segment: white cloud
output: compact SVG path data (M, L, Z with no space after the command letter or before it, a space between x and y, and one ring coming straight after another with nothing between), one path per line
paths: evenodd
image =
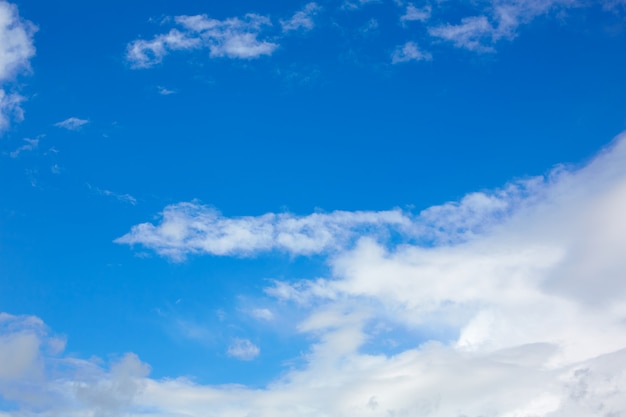
M251 311L251 315L255 318L261 320L267 321L271 321L274 319L274 315L272 311L270 309L264 308L256 308Z
M24 140L25 144L19 147L13 151L9 154L11 158L17 158L21 152L30 151L37 149L39 144L39 139L31 139L25 138Z
M315 25L313 19L316 14L321 10L320 6L313 2L306 5L303 9L295 13L289 20L285 20L281 21L283 32L287 32L301 29L308 30L313 29Z
M34 354L47 364L56 363L57 371L28 386L31 395L19 390L19 396L6 397L20 375L0 379L0 388L5 397L18 402L20 409L11 413L12 417L65 415L71 417L129 415L158 417L219 415L225 417L251 415L259 417L374 415L375 416L430 415L435 417L481 415L486 417L619 415L625 410L624 387L626 387L626 350L609 353L567 366L544 367L545 360L555 353L555 347L538 343L489 353L468 353L435 342L408 349L391 356L358 353L349 349L338 352L332 349L352 341L360 332L344 319L347 326L334 334L327 334L323 342L313 346L304 369L292 370L264 388L249 389L242 385L211 386L201 385L184 378L158 380L148 377L150 369L136 355L127 354L106 369L98 360L86 361L69 357L49 356L41 348ZM2 338L10 339L23 330L21 328L3 329ZM43 347L48 336L39 335L33 340ZM15 355L25 355L16 351L2 357L14 359Z
M114 192L110 190L100 188L87 184L87 187L91 190L100 195L114 198L119 201L133 205L133 206L137 204L137 199L129 194L123 194Z
M519 26L529 23L539 16L546 15L556 10L583 6L578 0L491 0L486 8L478 10L476 15L464 17L459 24L447 23L429 28L429 35L450 42L457 47L480 52L490 52L494 51L493 45L497 42L504 39L512 39L516 36Z
M7 128L12 120L18 121L19 122L23 120L23 110L21 107L21 103L26 99L18 94L14 93L7 93L0 87L0 133Z
M350 241L356 234L358 230L365 229L381 232L390 225L400 227L411 224L409 220L400 210L376 212L349 212L337 211L330 213L317 213L307 216L298 216L288 213L269 213L255 217L227 218L217 211L206 206L193 202L186 202L168 206L164 209L160 224L156 225L145 223L134 226L129 233L119 238L114 242L131 245L140 244L174 260L181 260L188 254L202 253L216 255L248 255L263 251L280 250L302 255L319 253L338 248Z
M260 353L260 349L249 340L245 339L236 338L233 342L228 348L227 353L230 356L242 360L248 361L253 359L257 357Z
M200 47L200 39L191 37L175 29L171 29L167 34L156 35L152 40L136 40L128 44L126 58L134 68L146 68L152 66L161 62L164 56L168 54L170 51L195 49Z
M30 71L30 59L36 54L32 38L37 29L31 22L23 20L19 15L17 5L4 1L0 1L0 131L7 128L11 120L21 121L23 117L23 112L19 104L25 99L18 94L6 91L7 84L12 83L17 75Z
M133 68L147 68L161 62L164 56L173 51L199 49L208 49L211 57L223 57L243 59L251 59L266 55L271 55L278 46L272 42L258 39L265 28L272 26L270 20L266 17L255 14L247 14L242 18L231 18L223 20L212 19L205 15L183 16L175 16L174 21L182 30L172 29L166 34L157 35L152 40L135 40L128 45L126 57Z
M430 53L421 51L417 44L414 42L409 41L395 50L392 55L392 64L402 63L412 61L432 60L432 57Z
M351 10L357 10L366 5L371 4L375 4L382 3L382 0L345 0L342 5L342 9Z
M161 95L169 95L176 94L176 92L177 91L168 89L162 86L157 86L158 93Z
M37 28L32 23L24 20L20 17L17 6L5 1L0 1L0 82L4 82L12 79L16 74L30 69L30 59L35 55L35 50L32 37Z
M184 253L213 253L202 246L226 235L230 243L222 253L240 254L242 250L261 250L278 245L278 229L302 234L303 224L323 229L331 238L319 241L336 249L327 260L331 272L329 278L275 283L266 293L278 298L274 309L296 300L302 319L292 324L312 342L302 358L303 366L286 371L263 387L250 388L240 385L202 385L183 378L154 379L147 376L148 367L132 354L107 369L95 362L60 356L59 348L51 349L49 332L38 318L0 315L0 358L10 358L0 364L0 394L19 403L21 412L11 417L119 415L171 417L209 415L270 417L305 416L410 416L557 417L616 416L626 413L626 219L626 134L580 169L557 168L545 176L514 182L492 192L472 193L460 201L426 209L416 216L397 211L317 214L309 216L277 215L230 219L195 203L173 206L145 236L155 240L155 249L164 245ZM226 352L233 357L250 360L258 355L258 347L246 339L236 339ZM380 346L386 326L403 335L404 341L391 352ZM54 360L62 374L47 375L46 368ZM384 239L384 229L396 232L392 243ZM250 245L234 231L249 231ZM259 245L259 233L267 239Z
M87 120L74 117L71 117L67 119L60 122L55 123L54 126L65 129L73 131L77 131L90 122Z
M447 24L430 28L429 31L430 35L451 42L457 47L475 51L486 52L490 52L494 50L491 44L498 40L500 36L496 28L494 28L486 16L477 16L473 17L467 17L462 19L460 24Z
M404 23L412 21L425 22L431 17L432 7L429 5L419 8L415 7L415 4L409 3L406 8L405 14L401 16L400 21Z

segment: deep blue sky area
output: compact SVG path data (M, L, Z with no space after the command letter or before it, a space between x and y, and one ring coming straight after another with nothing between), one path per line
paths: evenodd
M319 257L302 257L277 250L231 257L190 255L182 260L163 257L148 249L113 243L138 223L156 223L165 206L192 201L213 207L229 218L284 212L304 216L314 212L404 210L416 215L431 206L458 200L470 192L501 188L512 180L545 174L558 164L582 165L626 128L626 25L623 2L608 10L599 3L566 8L565 2L546 0L548 7L537 12L519 11L519 24L502 33L491 2L432 2L430 16L421 21L401 21L410 2L319 1L310 23L287 32L283 23L305 8L306 2L199 1L15 1L20 17L38 27L31 37L36 51L20 71L2 80L2 89L23 95L24 120L12 119L0 134L0 311L40 316L55 333L67 336L67 354L85 358L95 355L109 360L131 350L152 366L153 377L188 375L200 383L241 383L259 386L299 363L312 337L297 330L293 320L258 323L247 312L271 302L264 290L274 278L292 282L331 275L331 268ZM176 16L205 15L213 19L244 18L247 12L268 17L269 25L229 29L197 48L179 48L166 44L161 59L142 63L127 53L134 42L155 40L175 27L193 39L175 20ZM494 32L475 35L480 48L465 40L433 36L433 28L460 24L465 16L486 15ZM243 50L219 52L236 30L254 34L256 41L277 44L273 51L242 57ZM240 361L226 353L229 342L240 337L262 348L256 361ZM417 344L429 330L398 327L393 330L403 346ZM298 305L281 304L283 314L293 318L305 315ZM426 55L397 55L403 46L412 44ZM36 147L11 155L26 139L38 139ZM384 345L373 339L367 350L378 353ZM73 117L79 125L62 124Z

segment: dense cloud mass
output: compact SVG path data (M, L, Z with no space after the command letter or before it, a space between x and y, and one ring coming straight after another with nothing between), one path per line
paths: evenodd
M300 254L324 253L333 274L325 279L275 282L264 291L276 301L276 306L253 314L271 320L288 303L306 314L294 327L313 338L301 367L289 371L258 390L240 386L205 386L183 378L158 380L148 377L149 367L131 352L109 366L63 355L63 339L52 335L39 318L0 314L0 395L16 406L10 416L106 416L110 415L199 416L443 416L615 416L626 412L626 279L626 221L626 137L621 137L584 167L574 170L562 166L545 176L512 183L496 191L470 194L459 202L433 207L415 215L400 211L315 214L309 216L277 215L231 219L196 203L183 203L166 208L160 225L139 225L119 242L141 244L175 260L186 254L236 255L278 249ZM387 337L385 326L401 330L404 343L392 353L378 353L366 347ZM259 355L259 348L246 339L238 339L229 347L229 354L249 361Z

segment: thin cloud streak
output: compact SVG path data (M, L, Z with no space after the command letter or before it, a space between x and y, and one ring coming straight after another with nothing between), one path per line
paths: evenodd
M72 117L56 123L53 125L56 127L72 131L76 131L80 130L89 123L89 120L77 118L78 117Z

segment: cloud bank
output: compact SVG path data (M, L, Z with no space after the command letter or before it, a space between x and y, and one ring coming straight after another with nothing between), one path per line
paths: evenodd
M0 395L17 405L11 416L91 416L95 415L166 416L390 416L579 417L592 415L615 416L626 413L626 219L626 136L621 137L582 168L557 167L545 176L516 181L494 191L469 194L460 201L432 207L414 215L404 211L315 213L308 216L272 213L257 217L229 218L197 203L183 203L165 208L159 224L139 224L119 242L142 244L162 255L179 259L187 254L238 255L280 250L295 254L323 253L331 272L328 277L297 281L276 281L264 290L275 305L264 303L267 312L252 312L257 317L285 315L285 308L300 309L294 328L312 341L302 357L303 365L287 371L261 388L203 385L184 378L150 379L148 366L132 353L107 366L62 354L63 338L54 337L39 318L0 314L0 357L9 359L0 362ZM247 339L237 339L225 350L235 358L262 360L259 348Z

